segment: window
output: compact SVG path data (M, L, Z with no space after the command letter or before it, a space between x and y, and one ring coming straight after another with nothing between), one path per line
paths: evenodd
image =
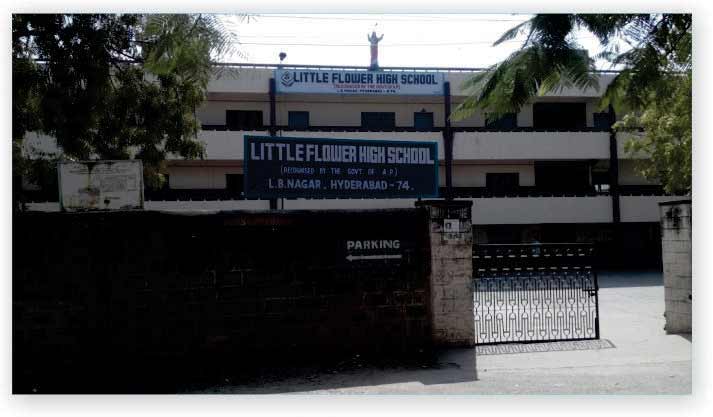
M251 130L258 129L263 127L263 116L262 111L258 111L230 110L226 110L226 125L229 130Z
M545 162L535 161L535 180L537 190L551 192L587 192L592 190L590 183L590 170L587 162L560 162L551 161Z
M486 173L486 187L488 191L494 194L500 194L513 193L518 191L519 183L519 173Z
M226 190L228 190L229 194L236 196L240 196L243 191L243 174L225 174L226 184Z
M423 129L430 129L434 127L433 114L432 112L415 112L414 115L414 128Z
M597 192L606 192L610 190L610 174L608 171L592 170L592 184Z
M363 128L372 129L378 129L382 130L387 129L393 129L395 126L395 112L361 112L361 124Z
M593 124L595 128L605 129L609 129L611 126L609 119L610 116L608 112L601 112L599 113L594 113L593 116Z
M309 127L309 111L288 111L288 128L295 129L304 129Z
M486 114L486 127L496 129L512 129L517 127L517 115L514 113L504 113L501 117L490 120Z
M533 125L535 128L556 129L573 129L586 128L586 103L535 103L533 106Z

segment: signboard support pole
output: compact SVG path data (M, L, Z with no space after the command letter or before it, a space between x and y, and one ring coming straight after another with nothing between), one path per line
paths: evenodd
M275 78L270 78L269 83L269 98L270 102L269 123L269 132L270 136L276 136L276 85ZM272 211L277 209L277 199L271 198L269 201L269 207Z
M269 83L269 98L270 102L269 123L269 130L270 136L276 136L276 84L274 78L270 78Z
M445 156L446 195L445 196L447 200L452 200L452 157L453 153L452 151L453 133L451 127L450 115L451 111L451 105L450 82L444 82L443 90L444 104L444 128L443 133Z
M610 134L610 158L609 165L610 187L610 193L612 201L612 223L620 223L620 211L618 171L618 152L616 132L611 126L616 122L616 118L613 106L610 105L608 110L610 121L610 126L609 130Z

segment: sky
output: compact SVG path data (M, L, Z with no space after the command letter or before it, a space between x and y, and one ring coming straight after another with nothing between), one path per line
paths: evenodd
M284 52L288 55L283 63L295 65L341 65L368 66L370 54L367 35L375 29L378 35L385 35L379 45L379 63L382 67L396 66L451 67L481 68L492 65L504 59L520 47L524 38L520 37L497 46L492 45L505 31L528 19L532 15L514 14L289 14L278 14L253 14L246 20L234 15L222 15L222 20L237 38L237 47L245 56L234 55L221 57L220 61L275 64L279 62L279 53ZM601 45L591 33L579 30L574 36L577 42L589 51L592 57L601 50ZM597 61L598 69L611 69L606 61Z

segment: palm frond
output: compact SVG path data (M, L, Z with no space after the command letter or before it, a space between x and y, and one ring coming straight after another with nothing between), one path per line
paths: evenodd
M483 72L475 75L461 84L468 96L452 113L453 120L461 120L472 115L479 110L488 112L493 117L498 117L506 113L517 112L526 103L536 96L558 91L566 87L589 88L599 89L598 77L594 71L594 61L581 51L568 44L568 48L555 51L537 42L510 55L507 59Z
M605 46L609 45L610 40L614 37L621 35L623 30L632 23L639 21L646 21L651 15L643 14L578 14L575 16L578 26L583 27L596 36L600 42Z
M184 14L167 15L163 14L147 16L143 33L145 45L144 50L146 68L151 72L158 75L171 75L198 82L205 85L214 73L212 66L213 60L226 55L241 54L237 47L239 42L236 34L226 26L221 18L215 15L207 14L190 15ZM219 74L235 71L230 69L220 69Z
M524 33L531 25L532 19L526 21L519 24L505 32L502 36L493 43L493 46L496 46L504 42L511 40Z

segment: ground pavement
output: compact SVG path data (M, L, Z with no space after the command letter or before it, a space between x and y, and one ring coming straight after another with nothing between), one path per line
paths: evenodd
M587 348L583 350L574 350L500 354L482 354L477 356L477 379L474 371L475 357L472 349L459 349L444 351L439 355L437 367L382 369L367 367L340 372L293 376L284 379L235 385L229 383L200 391L201 393L251 394L274 393L319 394L691 394L691 335L667 335L664 330L664 293L661 272L605 272L600 274L600 325L602 341L574 344L562 342L547 347L560 349Z

